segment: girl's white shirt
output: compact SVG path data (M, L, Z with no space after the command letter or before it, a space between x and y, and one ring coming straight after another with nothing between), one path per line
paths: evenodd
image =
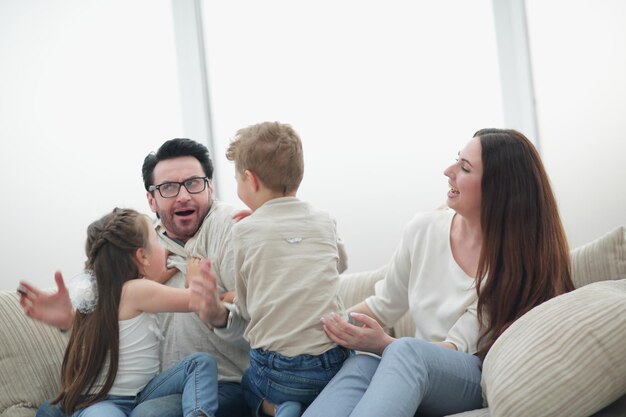
M120 346L118 371L109 395L135 396L144 388L149 381L160 372L160 342L162 338L157 317L157 315L143 312L131 319L119 321L120 336L119 334Z

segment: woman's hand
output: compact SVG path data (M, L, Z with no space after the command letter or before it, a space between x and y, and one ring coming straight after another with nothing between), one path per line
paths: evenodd
M381 325L374 319L364 314L352 312L350 314L357 324L363 324L361 326L348 323L345 319L336 313L332 313L329 317L323 317L321 320L324 326L324 329L331 340L338 344L350 349L374 353L380 356L387 345L396 340L385 333Z
M57 291L53 293L42 291L35 287L23 281L20 282L20 305L27 316L44 323L58 328L62 330L70 329L74 314L72 305L67 288L65 286L61 272L57 271L55 274L55 280L57 287Z

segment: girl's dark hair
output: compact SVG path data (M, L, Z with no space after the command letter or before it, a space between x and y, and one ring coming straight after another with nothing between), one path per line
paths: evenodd
M86 252L87 256L86 269L92 270L96 277L98 297L94 312L87 314L76 311L71 334L62 365L61 380L61 391L51 403L60 403L66 414L71 414L77 408L85 407L103 399L111 388L117 373L119 358L119 333L118 314L122 288L126 281L139 277L139 271L134 259L137 249L146 247L148 239L148 231L144 216L133 210L116 208L112 212L90 224L87 230ZM98 392L92 392L95 386Z
M482 327L479 343L482 347L478 353L483 358L496 340L512 323L534 307L551 298L574 289L571 277L569 249L551 186L537 150L525 136L515 130L483 129L473 135L479 138L482 149L483 173L482 181L481 222L483 241L477 273L478 317Z

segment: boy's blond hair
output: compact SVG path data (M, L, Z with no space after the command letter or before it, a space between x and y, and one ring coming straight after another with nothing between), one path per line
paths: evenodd
M302 145L300 138L290 125L273 122L263 122L239 130L230 144L226 152L227 159L235 162L236 169L241 175L247 170L254 172L265 186L271 190L284 194L296 192L303 178L304 164Z

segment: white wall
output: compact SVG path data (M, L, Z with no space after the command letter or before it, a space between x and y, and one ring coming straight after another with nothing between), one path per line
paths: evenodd
M626 196L624 183L626 175L626 2L619 0L526 0L531 52L536 92L536 99L542 155L552 180L571 247L577 247L611 230L616 226L626 224Z
M325 0L305 3L286 0L203 2L210 89L216 145L217 187L222 199L237 203L233 166L224 157L225 148L237 129L266 120L275 120L292 124L303 140L306 168L299 196L332 213L337 220L339 231L346 244L351 272L375 268L387 263L400 240L402 229L415 213L436 208L444 202L448 188L443 172L476 130L485 127L502 127L500 84L491 1L398 1L374 2Z
M1 182L0 227L3 239L0 261L0 289L15 289L20 278L44 286L53 285L53 272L59 268L68 277L81 270L85 259L84 246L87 225L116 206L130 207L149 213L141 178L141 164L148 151L155 150L164 140L181 135L181 120L170 0L61 0L1 0L0 5L0 175Z
M402 228L415 212L434 208L445 200L446 180L441 173L476 129L503 124L491 2L487 0L406 1L370 2L325 0L295 5L285 0L219 2L203 1L216 148L217 184L222 199L237 203L232 167L223 157L225 146L238 128L264 120L289 122L300 132L305 145L306 171L300 195L336 216L341 234L346 240L353 271L376 267L387 261L399 240ZM148 212L140 175L142 158L168 138L186 136L181 116L170 0L1 0L0 5L0 177L5 185L0 204L0 229L3 235L0 269L0 289L13 289L21 277L47 287L56 268L71 276L82 268L86 225L116 205ZM624 178L626 86L625 4L619 0L526 0L543 156L556 191L572 247L577 246L626 221L626 199L622 191Z

